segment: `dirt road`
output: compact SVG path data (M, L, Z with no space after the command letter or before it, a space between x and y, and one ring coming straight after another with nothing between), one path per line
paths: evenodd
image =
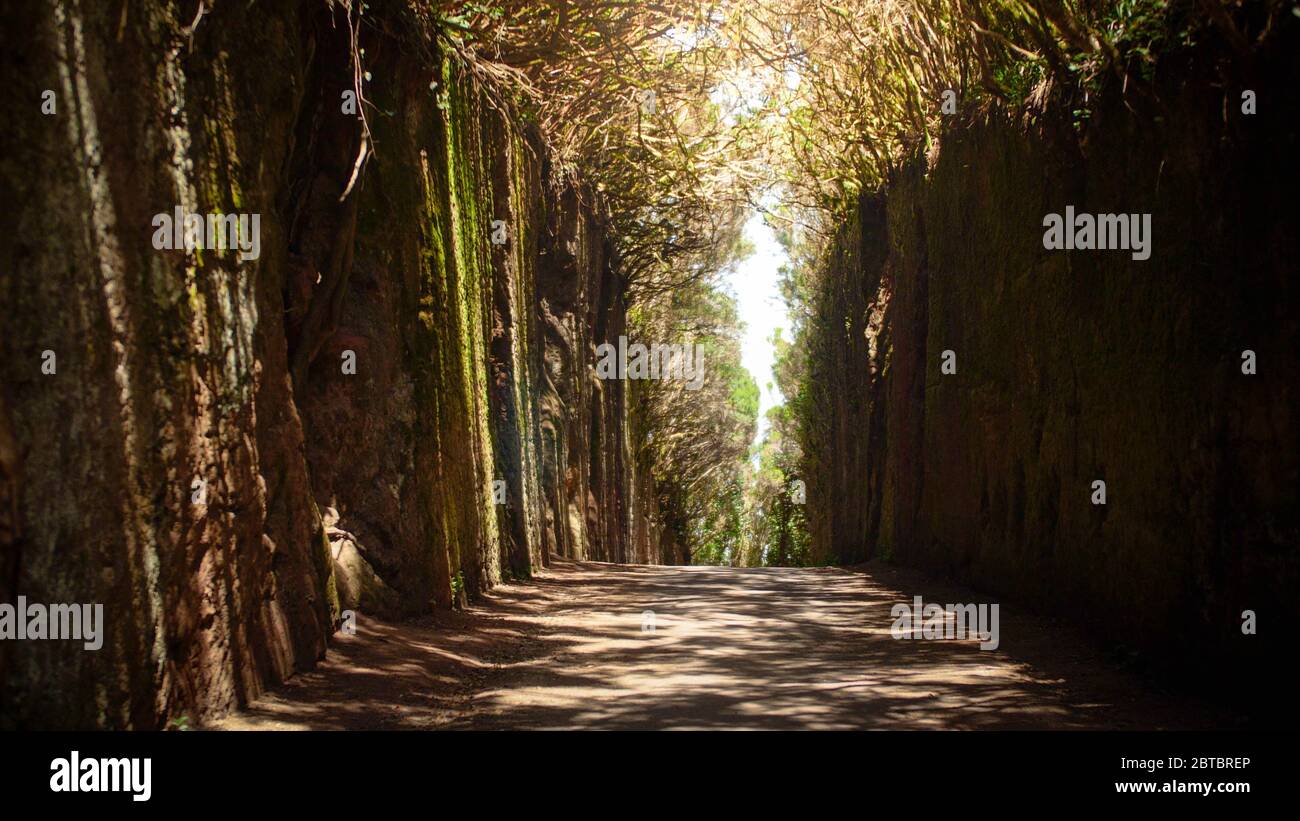
M360 617L357 636L338 636L326 663L216 726L224 729L400 728L551 729L574 728L789 728L1129 729L1234 727L1235 719L1195 700L1161 692L1074 632L1001 605L999 649L981 652L976 640L899 641L890 636L890 607L920 593L927 602L989 602L987 598L891 568L754 569L615 565L559 561L529 583L506 585L471 610L420 623L386 624Z

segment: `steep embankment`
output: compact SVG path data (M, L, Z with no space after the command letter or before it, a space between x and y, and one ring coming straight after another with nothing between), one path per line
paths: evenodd
M1270 687L1300 625L1300 524L1297 501L1297 354L1295 181L1297 177L1296 20L1249 57L1209 45L1162 60L1152 89L1134 79L1126 94L1115 81L1090 100L1087 124L1075 127L1069 105L1057 100L1019 112L982 111L947 125L936 148L908 164L882 193L863 197L828 258L809 344L811 366L807 494L815 553L821 561L856 562L875 555L938 571L1092 625L1115 643L1205 672ZM1150 213L1154 224L1150 258L1142 262L1123 250L1045 250L1043 217L1069 207L1088 213ZM1242 635L1244 610L1256 611L1258 635ZM1259 113L1242 114L1242 92L1256 93ZM1243 351L1254 351L1258 372L1243 373ZM1106 482L1106 504L1094 504L1094 481ZM942 372L945 350L954 354L955 373Z
M4 724L155 727L180 714L199 719L224 712L320 658L343 609L408 614L446 605L543 564L549 551L576 558L659 561L657 528L627 446L628 404L621 385L591 379L592 349L624 328L623 291L599 209L578 182L551 169L545 146L492 87L439 47L430 26L403 3L374 3L357 35L343 10L321 0L257 8L222 2L193 21L169 3L6 3L2 28L19 33L1 57L18 121L0 139L0 193L9 210L0 244L0 483L0 601L104 603L105 638L98 652L68 641L6 641L0 647ZM157 250L155 215L183 213L260 215L260 250ZM363 72L370 135L356 180L363 128L345 98Z

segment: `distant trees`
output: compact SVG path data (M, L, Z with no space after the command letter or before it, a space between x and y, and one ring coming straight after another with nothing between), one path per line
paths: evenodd
M638 338L659 340L690 339L702 347L706 378L696 391L683 380L646 381L635 383L636 411L650 433L640 445L655 479L661 511L678 544L686 545L695 563L720 563L737 549L741 536L745 474L759 401L758 386L740 363L739 333L740 323L733 299L709 282L696 282L635 308L629 319Z

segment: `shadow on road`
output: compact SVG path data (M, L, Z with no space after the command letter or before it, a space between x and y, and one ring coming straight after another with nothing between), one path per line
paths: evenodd
M470 610L415 623L387 624L360 617L358 635L336 640L327 663L217 726L224 728L303 728L648 729L669 728L858 729L883 728L986 729L1101 729L1230 728L1236 720L1200 702L1157 691L1074 632L1001 605L1000 648L981 652L978 640L896 640L890 636L891 606L921 594L928 603L996 601L893 568L772 568L668 567L553 561L552 567L530 582L503 586ZM654 631L643 630L643 611L654 611Z

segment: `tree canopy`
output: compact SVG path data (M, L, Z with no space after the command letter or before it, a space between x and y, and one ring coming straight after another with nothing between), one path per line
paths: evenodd
M515 95L513 103L536 122L567 171L580 175L608 215L631 305L631 333L648 342L699 343L707 350L711 375L704 390L687 397L680 385L658 383L637 390L647 432L645 455L653 461L667 523L702 561L801 562L798 512L782 501L799 470L801 447L816 439L817 418L808 400L804 348L817 321L814 301L828 236L864 192L878 190L902 162L932 149L946 115L1025 107L1052 94L1067 95L1085 121L1090 91L1109 77L1122 82L1149 69L1158 50L1195 36L1194 15L1233 41L1245 38L1216 2L1046 0L527 0L442 1L429 7L449 45ZM754 455L747 446L756 421L757 389L739 364L740 317L720 285L722 274L747 252L740 228L755 209L779 232L794 262L783 283L795 327L779 341L778 381L792 404L769 415L769 435ZM1271 21L1284 4L1268 3L1264 12Z

